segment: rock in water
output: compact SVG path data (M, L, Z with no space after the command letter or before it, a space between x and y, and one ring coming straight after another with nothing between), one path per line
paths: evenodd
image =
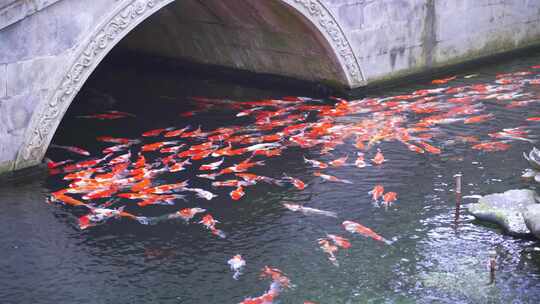
M495 223L502 226L510 235L526 235L531 233L527 227L523 215L529 206L536 205L536 193L532 190L522 189L524 190L509 190L503 193L499 193L487 195L479 199L478 203L471 205L467 210L478 219L481 220ZM537 222L540 229L540 216L536 216ZM540 212L536 214L540 215Z
M534 205L529 205L523 213L524 220L527 227L530 231L535 237L540 239L540 204L536 204Z

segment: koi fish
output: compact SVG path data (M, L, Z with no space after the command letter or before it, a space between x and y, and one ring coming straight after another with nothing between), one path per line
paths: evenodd
M158 142L150 144L143 145L140 150L146 152L155 151L165 146L169 145L173 145L179 143L176 141L161 141L163 142Z
M540 117L530 117L525 120L529 121L540 121Z
M383 195L383 201L386 207L390 205L397 200L397 193L393 192L388 192Z
M210 230L212 234L217 236L221 238L225 238L226 237L225 233L221 230L215 228L215 224L220 222L216 220L210 214L206 214L199 223L203 225L208 229Z
M283 203L283 206L289 210L295 212L300 212L304 214L305 215L315 214L316 215L321 215L331 217L337 217L337 214L334 212L316 209L315 208L305 207L297 204Z
M181 144L181 145L169 147L165 147L160 149L159 152L163 154L168 153L177 153L186 146L184 145L186 144Z
M154 137L158 136L164 132L169 131L170 131L175 128L170 127L168 128L161 128L148 131L145 132L141 134L141 136L146 137Z
M223 158L219 161L203 165L200 166L199 171L208 171L215 170L220 167L224 160L224 158Z
M48 168L50 169L54 169L64 165L65 164L72 162L74 161L70 159L58 162L55 162L48 158L44 158L44 159L46 163Z
M292 285L289 279L280 269L267 266L264 266L261 273L260 277L262 278L266 278L268 277L272 279L272 281L278 284L283 288L288 288L292 287Z
M173 165L169 167L169 171L172 172L177 172L185 170L185 166L188 165L189 165L192 163L188 160L190 159L187 159L181 162L177 162L173 164Z
M340 179L334 176L321 173L322 172L316 171L318 172L314 172L313 175L316 176L320 177L327 181L335 182L339 182L349 184L353 184L353 182L345 179Z
M244 172L251 168L255 166L259 166L264 165L264 161L250 162L249 163L249 159L246 160L240 163L224 169L219 172L219 175L227 174L232 173L237 173Z
M64 146L52 144L49 146L52 148L57 148L66 150L80 155L86 156L90 156L90 152L87 151L81 148L72 146Z
M327 234L327 237L331 240L338 246L344 249L349 249L351 246L351 244L349 240L343 237L337 235L331 234Z
M129 117L126 115L110 113L103 113L101 114L85 115L77 116L77 118L91 119L108 120L112 120L124 118Z
M328 258L335 266L339 266L339 264L335 255L335 254L338 250L338 247L334 245L330 244L330 242L326 239L319 239L318 242L320 246L320 247L328 256Z
M468 124L477 123L483 122L494 118L494 115L492 114L484 114L486 115L481 115L470 117L464 120L464 124Z
M328 168L328 165L322 162L316 160L312 160L308 159L304 156L304 161L312 166L312 167L322 169Z
M238 279L241 274L243 269L246 265L246 263L244 259L243 259L241 255L238 254L229 259L227 263L228 263L232 271L234 271L233 279L238 280Z
M433 154L440 154L441 152L441 150L440 149L429 144L425 142L421 141L417 143L420 144L424 149L426 151Z
M335 167L340 167L344 165L348 159L348 156L345 156L334 160L328 163L332 166Z
M247 298L239 304L270 304L274 303L274 300L278 297L281 290L280 284L273 281L270 287L270 288L267 292L260 296L255 298Z
M384 191L384 187L381 185L376 185L372 190L367 193L372 195L372 200L374 201L378 201L383 195Z
M124 138L116 138L108 136L100 136L95 139L101 142L104 142L120 144L137 144L141 142L139 140L135 140Z
M358 223L351 221L344 221L342 224L345 229L346 230L352 233L357 233L367 237L369 237L375 240L383 242L389 245L393 242L386 239L379 235L369 228L366 227Z
M90 213L79 218L79 226L81 230L82 230L104 223L110 219L115 218L122 218L122 217L134 220L144 225L148 225L150 220L146 217L136 216L128 212L124 212L123 207L118 209L94 208L90 208Z
M191 126L187 126L181 129L177 130L172 129L165 133L164 134L163 136L167 138L173 137L177 137L182 135L184 133L191 128Z
M415 152L421 154L423 154L425 152L424 149L421 148L415 145L405 142L405 144L410 151Z
M379 148L378 150L377 148L377 152L375 156L372 160L372 162L376 165L381 165L385 160L384 156Z
M145 193L158 194L164 194L179 190L185 190L188 185L188 181L184 181L182 182L171 184L167 184L154 187L145 189L143 192Z
M451 77L440 79L436 79L431 81L433 82L430 83L435 84L445 84L455 79L456 79L457 76L453 76Z
M215 173L211 173L213 174L198 174L197 177L202 178L213 180L215 180L216 177L220 175L221 174Z
M501 141L502 142L483 142L472 146L472 149L485 151L488 152L503 151L507 150L511 147L510 145L506 143Z
M138 206L143 207L151 205L174 205L175 200L180 199L186 200L184 199L186 198L182 195L176 194L167 194L163 195L153 195L150 197L142 201L137 203Z
M63 203L64 204L72 206L84 206L88 207L88 205L83 202L64 194L68 191L66 189L55 192L54 191L51 195L51 201L55 202L59 201Z
M367 165L364 158L364 154L360 152L358 152L357 155L357 159L355 161L355 166L359 168L363 168L367 166Z
M187 222L194 218L195 214L202 213L206 212L206 209L195 207L197 208L185 208L175 213L169 215L168 218L171 219L176 218L180 218Z
M236 189L230 192L230 197L234 200L238 200L242 198L245 194L245 193L243 189L242 185L239 185Z
M304 190L305 188L305 183L299 179L295 178L286 175L285 174L283 178L289 181L293 184L293 186L299 190Z
M183 190L188 191L195 192L198 197L208 200L212 200L213 198L217 197L217 195L205 190L198 188L186 188Z
M108 147L102 150L102 153L105 154L114 153L125 150L131 146L131 144L121 144L119 145Z

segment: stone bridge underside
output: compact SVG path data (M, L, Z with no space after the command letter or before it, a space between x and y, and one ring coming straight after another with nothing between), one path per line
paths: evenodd
M0 172L11 171L39 164L64 114L75 96L89 76L113 47L156 56L289 77L348 88L355 88L458 63L535 44L540 41L540 0L231 0L0 0Z

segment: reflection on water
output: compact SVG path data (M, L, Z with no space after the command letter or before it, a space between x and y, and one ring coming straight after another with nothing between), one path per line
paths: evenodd
M364 106L373 112L336 115L331 124L350 127L367 118L405 117L402 127L426 127L434 137L430 144L442 150L441 154L411 152L401 141L374 141L365 158L368 164L379 146L387 160L383 165L361 168L351 165L321 170L326 173L350 180L353 184L326 182L312 174L317 170L305 163L303 157L327 162L349 154L349 164L356 159L355 135L329 154L320 154L321 146L304 148L291 144L280 156L266 160L266 165L256 167L252 172L281 180L283 173L299 178L307 184L305 191L262 183L245 188L246 195L239 201L231 200L228 192L235 188L212 189L207 181L196 179L194 170L186 170L179 178L172 175L156 178L160 185L188 179L196 186L215 192L218 197L208 202L189 194L187 202L177 202L178 206L154 206L139 208L125 201L126 209L141 216L158 217L186 206L207 208L220 222L218 228L227 232L227 238L221 239L212 235L199 224L186 225L179 221L163 221L156 225L143 225L127 220L114 220L81 232L76 218L89 212L84 208L45 204L49 194L67 186L58 175L17 185L6 185L0 192L0 253L0 295L5 303L240 303L245 297L262 295L268 288L268 282L258 278L264 265L276 266L288 275L295 287L280 294L282 303L435 303L534 303L540 294L540 247L534 239L516 239L503 235L495 227L481 226L462 210L459 221L455 222L454 174L463 173L463 195L497 192L526 186L519 180L520 171L527 166L520 153L531 149L532 143L515 137L534 138L540 128L540 123L525 119L540 115L537 102L540 85L534 84L538 71L529 67L540 62L539 55L465 73L447 84L433 85L425 83L372 94L379 103ZM95 156L108 145L94 140L98 136L140 138L140 134L151 129L202 125L204 130L253 124L253 117L236 118L235 103L306 94L276 88L269 90L248 88L204 79L193 79L135 69L118 69L110 67L98 72L73 104L54 141L58 144L85 147ZM340 267L333 266L316 241L327 234L343 235L351 240L352 248L335 253ZM408 95L418 90L446 87L459 88L466 86L470 89L451 93L430 92L419 110L402 113L396 109L411 106L411 98L379 100L389 96ZM481 102L483 111L455 116L460 118L492 114L482 122L468 124L441 116L437 122L422 120L426 117ZM389 245L343 231L342 220L355 220L394 242ZM388 208L374 206L368 193L377 183L398 194L398 201ZM90 120L76 117L111 109L134 113L137 117L115 120ZM337 218L292 212L282 207L283 201L339 213ZM511 146L507 151L491 152L473 149L472 135L483 141L503 141ZM247 267L237 282L226 262L238 252L246 259ZM201 112L201 103L191 103L190 95L232 101ZM510 133L514 137L493 138L486 135L525 125L529 133ZM79 157L60 149L50 149L48 156L55 160ZM305 100L304 105L337 107L335 99ZM496 251L496 281L490 285L489 253ZM306 121L313 124L322 118L312 110ZM530 75L497 75L530 70ZM504 91L484 92L480 89L505 87ZM388 108L376 109L382 102L387 102ZM470 74L479 74L471 78L462 77ZM479 92L471 93L474 84ZM195 115L178 115L195 111ZM472 201L464 199L464 207Z

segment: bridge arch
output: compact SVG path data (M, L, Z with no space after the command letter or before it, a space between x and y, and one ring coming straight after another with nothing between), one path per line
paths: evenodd
M91 74L103 59L119 42L142 22L146 20L168 5L183 0L125 0L115 2L114 7L109 15L104 17L99 25L80 42L73 53L73 60L66 71L60 83L52 91L49 97L36 106L24 135L22 145L17 155L14 169L20 169L38 164L42 159L65 113L78 92ZM339 75L337 81L349 87L356 87L365 83L361 70L346 36L336 20L322 2L318 0L264 0L277 2L297 15L306 26L311 29L312 33L327 52L328 60L331 60ZM254 2L258 5L263 2Z

